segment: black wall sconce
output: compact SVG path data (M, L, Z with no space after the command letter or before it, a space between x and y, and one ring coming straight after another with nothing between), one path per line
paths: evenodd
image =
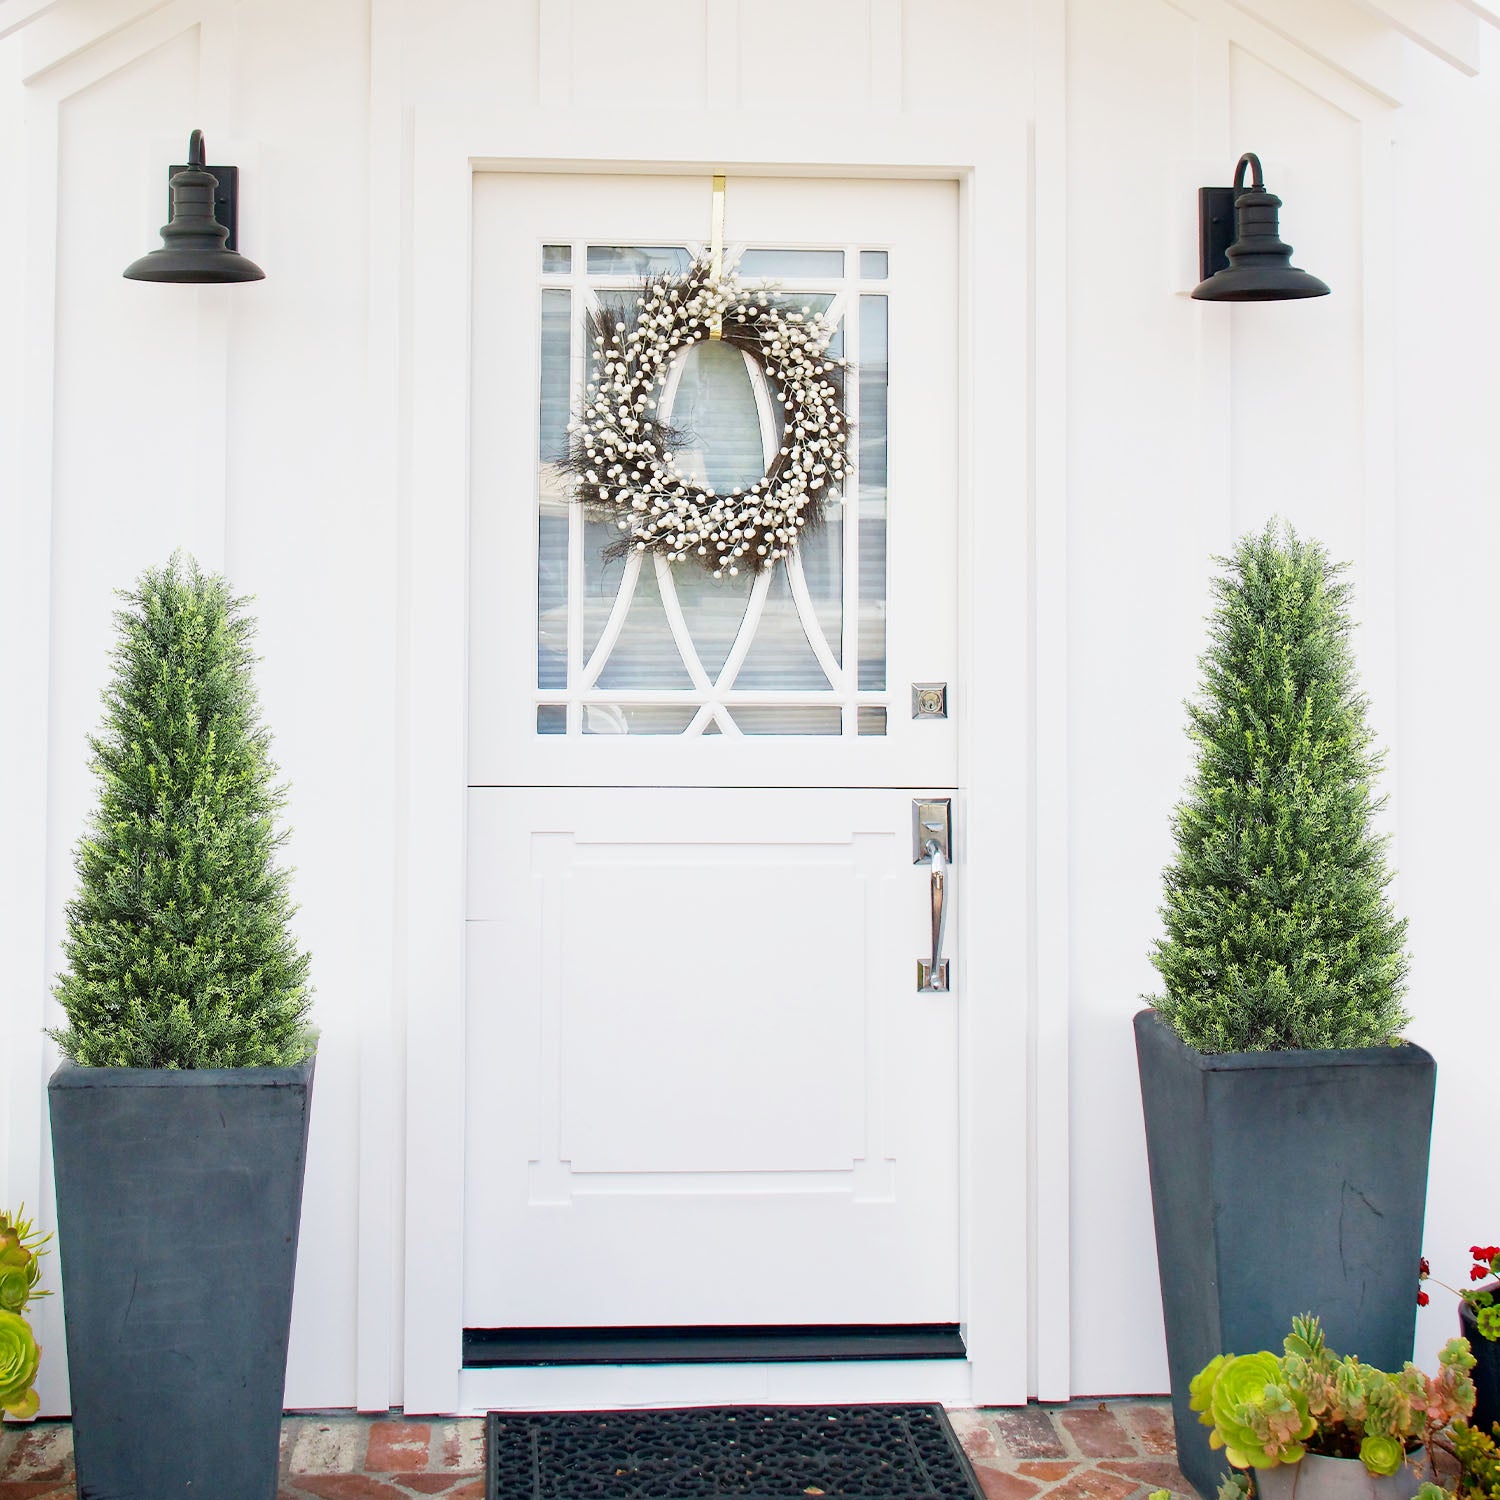
M1286 300L1328 295L1331 289L1318 278L1290 265L1291 247L1279 238L1279 211L1283 200L1264 189L1261 164L1254 152L1240 157L1232 188L1203 187L1199 191L1200 268L1201 281L1191 294L1194 299L1224 301ZM1252 173L1251 187L1243 186L1247 167Z
M191 132L188 165L169 168L169 222L160 230L164 245L133 262L122 274L128 279L175 283L229 283L264 279L263 269L236 251L238 169L234 166L205 167L205 147L201 130Z

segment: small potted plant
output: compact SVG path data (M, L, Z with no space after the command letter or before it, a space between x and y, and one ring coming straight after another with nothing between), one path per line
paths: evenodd
M21 1421L33 1419L39 1410L39 1399L34 1384L40 1361L41 1350L23 1313L31 1301L50 1294L36 1289L40 1274L39 1257L49 1236L37 1234L31 1222L24 1218L24 1207L13 1215L0 1210L0 1414Z
M1473 1377L1476 1390L1474 1425L1485 1434L1500 1420L1500 1307L1495 1298L1500 1289L1500 1275L1500 1246L1470 1246L1472 1263L1469 1274L1471 1282L1484 1282L1480 1287L1454 1288L1432 1277L1428 1260L1424 1256L1420 1262L1419 1282L1431 1280L1453 1292L1460 1298L1460 1328L1474 1350L1476 1361ZM1424 1306L1429 1302L1428 1292L1419 1289L1417 1303Z
M1430 1455L1440 1434L1473 1409L1472 1354L1463 1338L1451 1339L1439 1355L1439 1374L1430 1378L1409 1361L1398 1374L1387 1373L1350 1356L1339 1357L1327 1346L1317 1317L1295 1317L1281 1357L1266 1351L1245 1355L1219 1354L1191 1382L1191 1406L1210 1433L1210 1443L1237 1471L1253 1472L1260 1500L1408 1500L1423 1486L1422 1468L1435 1475ZM1226 1500L1247 1488L1242 1478L1232 1476L1219 1492Z
M1375 787L1381 764L1353 668L1349 587L1323 548L1274 523L1241 539L1218 577L1201 693L1188 709L1197 766L1175 818L1176 856L1165 877L1164 932L1152 955L1163 985L1135 1025L1179 1465L1203 1495L1213 1496L1222 1467L1189 1409L1188 1381L1220 1349L1274 1345L1295 1313L1317 1306L1330 1340L1381 1368L1398 1368L1412 1353L1416 1313L1407 1269L1420 1258L1435 1077L1431 1055L1402 1041L1406 930L1385 893L1392 873L1373 820L1382 803Z
M78 1490L80 1495L264 1500L274 1494L314 1062L305 955L292 937L288 874L276 861L282 800L251 681L253 621L225 583L180 556L145 573L124 597L102 732L90 741L100 785L96 814L76 849L77 892L66 911L65 968L55 987L67 1024L52 1034L66 1057L48 1083Z

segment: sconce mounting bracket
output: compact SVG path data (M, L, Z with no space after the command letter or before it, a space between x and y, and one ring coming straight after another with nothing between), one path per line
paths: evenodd
M1232 187L1201 187L1199 191L1200 281L1206 280L1229 265L1227 252L1235 237L1235 205L1237 190Z
M210 172L217 180L213 201L214 219L228 231L228 238L224 248L229 251L237 251L238 166L230 165L209 165L194 169ZM168 167L169 184L172 175L189 170L188 164L178 164ZM168 222L172 216L172 200L169 186L168 201Z

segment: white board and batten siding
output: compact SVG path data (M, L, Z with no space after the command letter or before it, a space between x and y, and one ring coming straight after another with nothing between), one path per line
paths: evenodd
M1500 122L1500 40L1475 7L1433 2L1425 31L1406 7L1265 0L661 0L650 20L602 0L119 1L115 6L0 0L0 183L22 226L0 242L0 497L7 713L0 772L14 796L0 878L0 1199L51 1212L43 1085L54 1058L43 1038L75 840L91 801L84 751L105 676L113 590L181 544L257 598L263 702L289 782L301 934L314 953L322 1041L287 1398L290 1407L460 1410L464 1254L470 441L476 173L688 177L728 171L731 240L736 178L951 183L956 228L955 541L937 585L955 622L961 915L956 963L957 1305L973 1358L947 1399L992 1402L1162 1390L1166 1379L1129 1017L1146 992L1170 809L1189 763L1180 702L1193 686L1212 553L1277 511L1353 562L1365 683L1386 744L1400 907L1411 916L1413 1032L1441 1065L1427 1249L1440 1272L1486 1230L1467 1205L1471 1151L1500 1131L1478 1039L1498 997L1482 938L1500 893L1486 852L1500 835L1486 748L1496 740L1498 291L1488 264L1500 208L1474 172ZM1235 308L1196 305L1196 188L1227 181L1242 150L1259 152L1297 260L1335 288L1319 302ZM268 270L256 287L159 287L119 278L164 220L164 172L195 125L242 174L242 249ZM67 1410L60 1308L39 1305L45 1410ZM1446 1337L1452 1310L1434 1305L1420 1323L1421 1351ZM878 1374L825 1393L879 1394Z

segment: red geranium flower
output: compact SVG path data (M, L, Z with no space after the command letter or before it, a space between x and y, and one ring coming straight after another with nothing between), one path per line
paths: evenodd
M1477 1281L1486 1279L1490 1274L1490 1270L1488 1265L1476 1265L1471 1268L1470 1277L1471 1281Z
M1430 1276L1430 1265L1427 1258L1424 1256L1420 1258L1420 1266L1419 1277L1424 1279Z
M1419 1307L1424 1307L1428 1305L1430 1301L1429 1294L1424 1291L1419 1291L1417 1295L1417 1303Z

